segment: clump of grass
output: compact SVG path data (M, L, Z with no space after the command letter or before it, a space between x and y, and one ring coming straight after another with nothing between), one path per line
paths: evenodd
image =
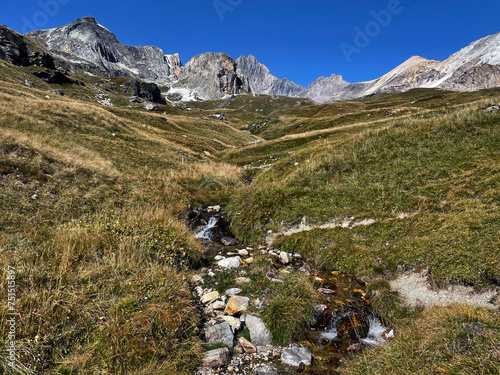
M297 274L292 274L283 278L284 283L275 283L269 304L262 312L263 319L271 333L272 341L275 345L282 346L288 345L293 340L297 340L303 337L307 331L312 318L315 302L315 292L312 283L305 275Z
M401 328L387 346L368 350L361 356L348 365L342 372L346 374L415 374L419 375L430 374L497 374L500 370L500 363L498 359L498 343L500 339L500 319L498 315L486 309L465 305L453 305L446 307L436 307L428 310L412 324Z

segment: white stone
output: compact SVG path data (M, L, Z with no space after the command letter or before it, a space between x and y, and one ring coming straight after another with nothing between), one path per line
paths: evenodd
M312 359L312 353L306 347L300 346L295 344L290 348L284 350L281 356L281 361L291 366L298 367L302 363L307 366L311 365Z
M234 257L230 258L226 258L222 260L221 260L216 264L220 267L225 268L236 268L240 267L241 261L242 260L238 257Z
M291 254L290 254L286 252L281 252L279 256L280 258L280 262L285 265L291 263L293 259Z

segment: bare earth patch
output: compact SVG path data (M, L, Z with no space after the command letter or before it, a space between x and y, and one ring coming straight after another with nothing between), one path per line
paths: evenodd
M419 305L423 305L427 307L434 306L443 306L455 303L465 303L477 306L491 308L495 308L499 307L499 289L492 289L486 292L478 293L471 287L457 285L451 286L446 289L438 289L432 288L427 278L428 272L424 270L419 272L409 272L390 282L392 289L398 291L406 300L409 305L413 307Z

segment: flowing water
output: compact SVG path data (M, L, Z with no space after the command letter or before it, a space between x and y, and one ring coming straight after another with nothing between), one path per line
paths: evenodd
M200 227L196 233L195 232L195 237L201 239L205 239L211 241L212 241L214 236L213 231L217 227L219 219L220 218L216 216L212 216L211 218L210 216L209 222L204 226Z
M330 317L329 322L311 329L306 339L298 344L305 346L313 353L313 365L304 370L303 374L318 375L336 374L335 369L342 365L345 360L355 357L363 347L384 345L393 335L393 331L383 327L371 309L370 302L365 292L365 283L352 275L315 269L315 267L302 259L295 259L291 265L283 266L274 255L272 259L276 272L302 272L306 269L314 280L320 299L319 303L328 307ZM209 218L206 225L197 227L195 234L197 238L213 241L219 224L220 214ZM279 375L296 374L296 370L282 363L278 357L270 360L278 370ZM235 252L244 246L229 248L216 245L227 251Z

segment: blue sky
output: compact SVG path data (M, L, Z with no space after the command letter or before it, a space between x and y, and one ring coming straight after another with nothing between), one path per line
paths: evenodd
M71 22L77 18L89 15L96 17L97 21L115 33L122 43L133 45L155 45L163 49L165 53L179 53L184 64L194 55L206 52L226 52L235 59L241 55L253 54L277 76L306 86L320 76L339 74L351 82L375 79L415 54L431 59L442 60L477 39L500 32L500 1L486 0L467 1L461 0L360 0L353 2L330 0L192 0L163 1L47 0L22 0L22 7L19 2L5 2L0 13L0 23L20 32L27 29L57 27Z

